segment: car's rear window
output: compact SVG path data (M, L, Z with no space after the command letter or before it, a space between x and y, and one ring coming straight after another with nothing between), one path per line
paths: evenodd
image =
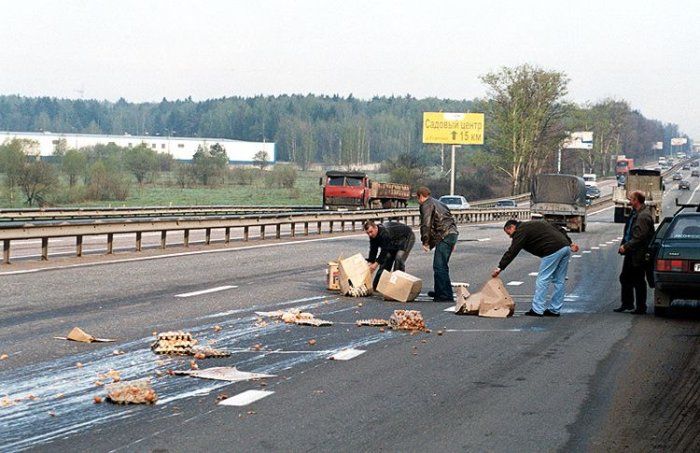
M442 197L441 196L440 201L447 204L462 204L462 202L460 198L454 197Z
M666 237L670 239L693 239L700 240L700 216L689 216L677 218Z

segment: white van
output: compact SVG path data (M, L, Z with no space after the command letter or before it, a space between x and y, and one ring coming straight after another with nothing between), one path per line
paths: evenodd
M597 187L597 176L598 175L590 173L592 174L583 174L583 179L586 186L590 186Z

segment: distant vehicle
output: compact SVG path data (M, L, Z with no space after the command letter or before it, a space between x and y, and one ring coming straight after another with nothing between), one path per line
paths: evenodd
M588 173L590 174L583 174L582 177L586 186L597 186L597 175L592 173Z
M495 205L496 208L517 208L517 204L514 200L508 199L504 199L502 200L498 200Z
M670 164L666 163L668 162L663 162L665 163L661 164L661 168L662 170L666 170L670 168Z
M586 189L586 197L590 199L595 199L600 198L601 194L600 189L594 186L587 186Z
M356 209L354 210L406 207L411 193L410 186L403 184L377 182L370 179L364 172L327 171L325 178L321 178L320 183L323 187L323 207L327 210Z
M686 180L683 180L678 183L678 189L681 190L690 190L690 182Z
M676 181L677 179L678 181L682 180L682 175L678 172L677 172L673 174L672 179L672 180Z
M690 170L690 164L687 164L687 163L682 166L682 170Z
M572 231L584 232L586 228L586 187L582 178L574 175L556 174L538 174L533 179L531 185L531 212L533 218L541 218L556 225L564 226Z
M627 175L630 170L634 168L634 160L623 155L617 156L615 172L616 176L623 174L623 175Z
M696 170L692 170L690 176L693 177L700 177L700 171Z
M666 315L674 299L698 299L700 295L700 204L686 204L672 217L665 218L658 227L649 247L649 260L653 265L653 277L650 282L654 289L654 307L656 315L661 316Z
M450 209L465 209L470 208L470 204L468 202L465 197L461 196L453 195L440 196L439 201L446 205Z
M696 167L700 166L700 161L696 160L695 160L690 163L691 168L692 167Z

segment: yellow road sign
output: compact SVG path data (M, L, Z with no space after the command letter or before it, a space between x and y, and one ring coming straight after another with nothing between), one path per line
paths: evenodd
M454 113L432 112L423 112L423 143L442 144L456 144L475 145L484 143L484 113Z

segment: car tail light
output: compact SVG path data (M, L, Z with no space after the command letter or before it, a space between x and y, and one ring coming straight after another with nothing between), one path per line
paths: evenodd
M690 268L690 262L687 260L671 259L673 260L663 259L656 259L656 270L662 272L688 272Z

